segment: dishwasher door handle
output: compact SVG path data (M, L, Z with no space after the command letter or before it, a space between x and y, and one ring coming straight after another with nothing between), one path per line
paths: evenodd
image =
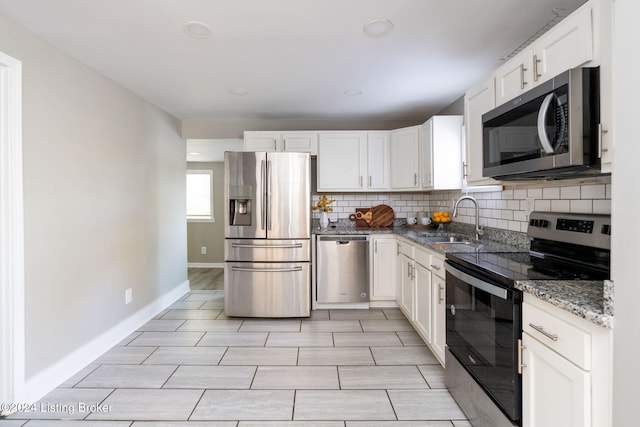
M339 240L335 242L337 243L335 244L340 245L348 245L352 242L348 240Z

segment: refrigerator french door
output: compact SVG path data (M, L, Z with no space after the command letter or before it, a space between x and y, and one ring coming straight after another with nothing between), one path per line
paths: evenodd
M310 315L310 155L305 153L225 152L225 314L229 316L250 317L306 317Z

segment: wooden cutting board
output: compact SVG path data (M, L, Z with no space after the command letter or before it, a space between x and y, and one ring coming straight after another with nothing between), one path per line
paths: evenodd
M395 214L393 210L390 206L382 204L383 205L374 206L371 210L372 214L372 218L369 225L373 227L389 227L393 225Z
M350 219L355 221L355 226L358 227L368 227L370 226L366 219L362 218L361 219L357 219L355 215L350 215ZM360 212L363 216L367 214L371 209L369 208L355 208L356 214Z

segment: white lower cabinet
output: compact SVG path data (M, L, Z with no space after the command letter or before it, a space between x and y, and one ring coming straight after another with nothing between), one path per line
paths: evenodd
M431 327L432 335L431 348L434 354L444 366L446 338L446 303L445 296L446 290L445 279L437 275L432 271L431 279L432 299L432 323Z
M394 236L378 236L372 235L370 238L370 272L370 301L388 301L393 303L396 299L396 291L395 287L396 277L396 264L395 260L396 254L396 240Z
M566 427L591 426L589 409L591 405L590 398L590 374L576 366L560 355L530 336L524 332L523 337L523 362L526 366L523 371L523 426L535 427L560 426Z
M414 317L413 302L414 298L413 287L413 272L414 268L413 255L413 245L407 243L403 241L397 241L396 260L396 297L399 308L403 311L408 320L413 321Z
M398 239L397 250L397 292L396 297L398 305L408 319L442 365L444 366L446 323L445 301L444 256L421 246Z
M594 324L525 293L522 318L523 322L522 347L522 427L564 426L569 427L611 427L611 418L610 392L611 388L611 359L612 337L611 330Z
M418 333L420 334L427 344L432 343L432 298L431 273L428 269L421 265L416 263L416 300L415 321L414 326Z

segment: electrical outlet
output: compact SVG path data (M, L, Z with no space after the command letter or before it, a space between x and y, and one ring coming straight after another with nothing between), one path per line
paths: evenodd
M207 248L206 246L202 246L201 249L201 254L203 254L203 255L207 253Z
M125 304L129 304L131 303L133 298L132 295L132 288L127 288L125 291Z

